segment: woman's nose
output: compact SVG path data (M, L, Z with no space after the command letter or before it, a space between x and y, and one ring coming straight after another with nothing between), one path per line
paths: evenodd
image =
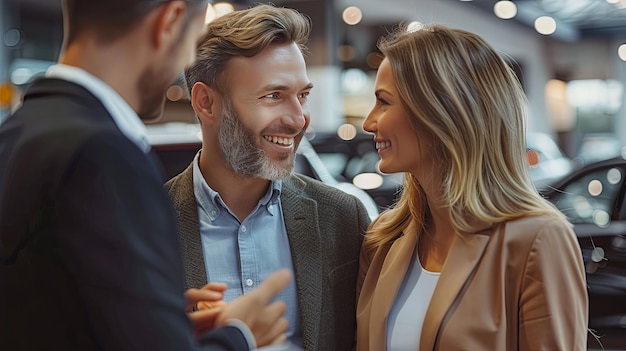
M375 133L376 123L376 117L374 116L374 112L373 110L369 112L369 113L364 120L362 124L363 129L367 132L374 133Z

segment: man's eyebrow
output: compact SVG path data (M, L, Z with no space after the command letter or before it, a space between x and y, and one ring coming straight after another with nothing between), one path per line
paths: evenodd
M276 91L285 91L290 89L290 86L279 84L269 84L259 89L259 92ZM308 83L305 87L300 90L308 90L313 88L313 83Z

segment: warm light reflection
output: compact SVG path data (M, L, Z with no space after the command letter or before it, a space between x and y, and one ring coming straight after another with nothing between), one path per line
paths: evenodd
M205 24L207 24L214 20L216 17L216 13L212 5L210 4L208 4L205 17Z
M411 33L420 30L424 27L424 24L418 21L413 21L409 23L406 30Z
M347 141L351 140L355 138L357 134L357 130L355 126L351 124L347 123L340 126L337 131L337 135L342 139Z
M336 53L338 59L344 62L348 62L353 60L355 56L355 52L352 46L348 45L342 45L337 48Z
M355 25L359 23L362 19L362 14L361 9L355 6L350 6L345 9L342 14L342 18L346 24L351 25Z
M555 79L551 79L546 83L544 91L545 98L550 117L553 123L554 128L558 131L570 131L575 127L576 119L574 110L567 100L567 83L563 81Z
M618 56L622 61L626 61L626 44L621 44L618 48Z
M496 2L494 6L494 12L496 16L502 19L510 19L516 16L517 12L517 8L516 4L511 1L505 0Z
M178 101L182 99L184 95L184 91L182 87L181 86L176 84L169 87L166 92L166 97L171 101Z
M227 2L218 2L213 5L209 4L206 10L206 14L204 17L204 23L208 24L210 22L219 17L221 17L228 13L235 11L235 7L231 3Z
M366 62L369 67L373 69L378 69L383 59L383 55L377 52L370 52L366 57Z
M214 9L216 14L216 18L220 17L226 14L234 11L234 7L231 3L225 2L219 2L212 5Z
M538 18L534 21L534 26L537 32L544 35L548 35L553 34L556 30L556 22L552 17L546 16L542 16Z
M530 149L531 150L527 150L526 154L527 160L528 163L531 168L536 167L539 165L540 161L540 156L538 152L536 150Z
M593 196L597 196L601 194L603 190L603 186L601 181L597 180L593 180L589 182L588 186L588 190L589 194Z
M361 173L353 178L353 184L359 188L366 190L379 188L383 183L383 178L380 174L374 173Z

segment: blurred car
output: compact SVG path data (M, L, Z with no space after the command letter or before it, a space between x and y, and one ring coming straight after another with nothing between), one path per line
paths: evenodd
M575 168L573 160L567 157L552 138L548 134L535 132L529 132L526 136L527 156L529 163L529 167L530 175L536 188L540 190L563 178L572 172Z
M620 156L622 151L622 144L614 134L602 133L588 133L583 136L578 149L576 157L577 161L582 164L587 164L595 162Z
M379 158L372 135L364 133L356 133L345 139L335 132L315 132L307 135L311 143L333 176L342 181L352 183L368 192L378 205L381 211L393 205L401 191L403 177L402 173L390 174L382 174L378 169ZM547 187L571 173L575 169L573 161L566 156L551 137L544 133L528 133L526 139L530 174L534 184L539 189Z
M364 133L356 133L350 138L341 138L337 132L315 132L308 133L307 137L333 177L341 181L351 183L367 192L374 200L381 211L391 206L399 195L402 188L403 174L399 173L393 174L383 174L378 169L379 156L374 143L373 135Z
M590 333L588 343L589 350L626 350L626 201L626 159L618 157L584 166L550 187L541 191L542 195L554 204L572 223L581 248L586 272L589 300L589 327L599 338L599 343Z
M161 163L167 180L182 172L188 166L201 146L202 138L199 125L195 124L173 122L161 124L147 125L148 132L147 137L152 149ZM307 140L303 138L297 151L294 170L299 173L304 174L359 198L366 208L370 218L374 219L379 213L379 208L372 198L363 190L349 183L339 181L333 177Z

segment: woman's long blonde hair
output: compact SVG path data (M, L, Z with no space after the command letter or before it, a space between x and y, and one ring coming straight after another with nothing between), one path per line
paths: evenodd
M451 210L452 225L458 233L472 233L478 230L471 224L478 222L494 224L531 215L546 215L565 218L558 210L538 194L529 175L525 143L526 98L518 78L506 62L489 44L476 34L435 24L412 32L402 28L380 40L379 48L390 63L398 92L413 129L421 135L430 135L433 155L440 167L433 172L441 177L441 202ZM366 242L370 248L385 244L398 237L412 219L423 230L430 222L430 212L424 191L416 178L406 173L402 193L394 208L376 221L369 231Z

